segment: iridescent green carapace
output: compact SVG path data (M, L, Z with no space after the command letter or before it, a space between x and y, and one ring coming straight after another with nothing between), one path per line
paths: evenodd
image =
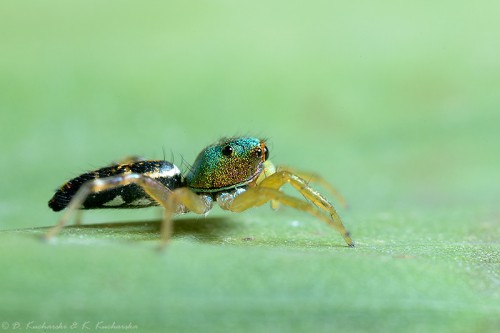
M225 138L214 144L207 147L199 154L186 177L187 186L196 192L216 192L248 184L255 180L259 176L263 169L263 165L270 155L264 141L250 137L240 137L238 138Z

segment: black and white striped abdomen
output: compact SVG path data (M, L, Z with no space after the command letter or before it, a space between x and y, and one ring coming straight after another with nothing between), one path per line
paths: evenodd
M57 191L49 202L49 207L55 211L59 211L65 208L83 184L89 181L111 177L135 173L144 175L152 178L160 182L168 188L172 190L184 186L184 182L180 170L173 164L166 161L156 160L154 161L139 161L127 164L120 164L102 168L81 175L68 181ZM134 184L131 184L90 194L83 204L82 209L113 208L141 208L159 205L153 199L146 194L140 186Z

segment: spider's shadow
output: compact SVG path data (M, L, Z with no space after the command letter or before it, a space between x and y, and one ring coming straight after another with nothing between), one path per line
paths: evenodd
M197 218L186 218L174 219L173 224L173 238L188 237L207 242L220 242L230 233L236 229L238 224L228 218L220 217L199 217ZM66 226L62 232L79 229L84 229L96 231L100 230L105 233L112 234L119 237L122 236L130 239L143 240L158 239L161 227L161 220L148 220L150 221L118 222L72 225Z

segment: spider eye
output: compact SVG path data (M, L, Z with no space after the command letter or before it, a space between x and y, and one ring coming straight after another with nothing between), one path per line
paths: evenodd
M264 161L268 159L269 157L269 151L266 145L263 145L264 147L263 151L261 146L257 148L256 149L257 155L262 158L263 154L264 156Z
M224 147L222 151L222 154L226 156L231 156L233 152L233 148L229 145L228 145Z

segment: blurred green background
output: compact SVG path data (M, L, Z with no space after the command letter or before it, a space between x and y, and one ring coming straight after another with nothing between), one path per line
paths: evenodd
M106 325L117 330L127 325L139 331L205 332L495 332L500 327L499 212L500 75L499 4L494 1L459 2L261 1L246 3L219 0L198 2L122 1L4 1L0 3L0 120L2 161L0 165L0 320L3 330L69 328L100 330ZM83 227L68 227L51 246L36 238L59 218L46 205L54 190L67 179L132 154L191 163L202 148L222 136L249 135L268 138L273 162L321 173L345 195L352 208L340 212L358 247L347 248L338 234L311 216L285 208L275 213L266 206L238 215L214 209L207 218L190 215L178 218L174 239L165 253L156 254L160 209L86 212Z

